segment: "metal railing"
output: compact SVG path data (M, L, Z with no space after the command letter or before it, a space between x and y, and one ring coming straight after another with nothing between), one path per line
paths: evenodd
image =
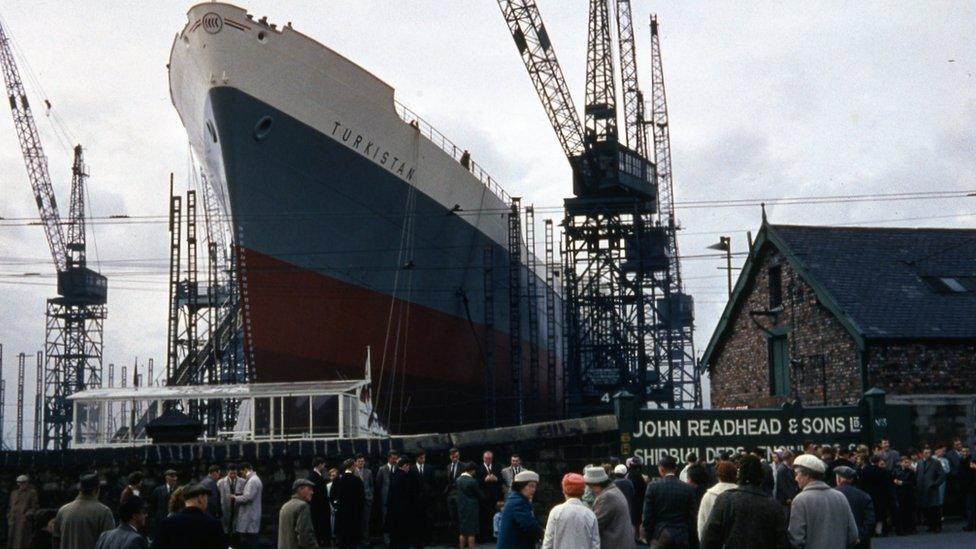
M401 119L417 128L421 134L461 164L465 164L463 158L466 150L462 149L418 115L400 102L395 101L395 108ZM511 204L511 198L501 186L479 165L469 158L466 166L471 173L497 197L506 204Z

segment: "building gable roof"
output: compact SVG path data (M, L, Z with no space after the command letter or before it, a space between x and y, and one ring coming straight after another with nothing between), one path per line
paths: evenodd
M840 321L862 349L866 340L885 339L912 340L976 340L976 281L976 230L956 229L866 228L775 225L764 223L750 252L734 291L703 356L703 364L708 364L716 348L722 342L729 324L757 271L759 255L769 244L778 249L797 272L813 289L821 303ZM956 293L938 280L946 278L963 283L970 290Z

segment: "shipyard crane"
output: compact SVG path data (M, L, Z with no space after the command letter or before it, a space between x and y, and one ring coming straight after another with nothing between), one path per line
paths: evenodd
M665 344L658 349L668 362L669 376L672 381L675 398L681 408L702 407L702 399L700 378L701 372L696 362L693 338L693 297L684 293L678 249L677 226L674 210L674 197L668 115L657 15L651 13L650 22L652 65L652 91L650 124L653 130L654 154L657 170L660 224L665 228L667 252L671 259L663 287L665 298L658 303L658 341Z
M47 300L46 317L46 345L47 365L44 377L44 448L60 449L67 448L75 419L67 397L76 392L101 385L102 325L106 315L107 281L103 275L87 267L86 255L84 186L87 175L81 146L75 146L72 170L71 195L67 238L64 233L47 161L26 92L14 58L9 35L0 23L0 59L10 107L31 186L57 274L57 297Z
M666 230L659 221L656 165L648 157L643 97L638 84L635 46L629 0L616 0L616 27L619 40L620 77L624 109L624 141L618 136L618 116L609 0L589 1L585 118L581 122L535 0L497 0L531 80L572 169L574 197L565 199L563 276L565 309L566 373L563 383L571 415L608 410L612 394L623 388L636 394L640 401L667 407L688 407L696 404L679 397L674 378L679 376L668 357L672 339L660 329L662 305L669 302L669 268L678 258L669 253Z

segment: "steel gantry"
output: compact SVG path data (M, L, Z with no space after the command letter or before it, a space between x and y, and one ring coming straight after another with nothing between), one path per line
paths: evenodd
M101 385L103 322L106 316L107 282L104 276L88 268L86 259L85 186L87 175L81 145L74 148L69 216L65 235L45 155L28 98L14 58L10 40L4 28L0 25L0 60L9 103L28 176L57 274L58 297L47 300L45 352L48 361L44 378L44 448L67 448L74 420L67 397L77 391Z
M677 251L672 231L659 210L659 175L649 155L643 96L639 86L630 0L614 0L619 50L615 52L612 38L610 0L590 0L586 73L586 100L581 121L573 102L537 6L533 0L497 0L520 55L573 172L573 197L564 201L562 271L566 398L570 414L603 413L610 409L612 395L623 388L637 395L641 402L666 407L690 407L700 405L700 390L693 363L690 372L683 361L674 361L675 345L682 345L691 326L675 329L676 310L690 312L690 298L681 293ZM618 53L625 142L618 134L618 117L613 54ZM670 204L670 179L665 194Z
M692 296L684 293L677 236L678 227L674 211L674 195L668 114L657 17L653 13L650 20L652 64L652 85L651 118L648 122L652 126L654 138L654 155L657 167L659 215L659 226L663 227L667 254L670 260L660 284L660 296L654 302L656 335L654 339L656 346L655 355L659 370L664 369L670 385L663 388L670 393L661 396L663 401L670 397L677 408L700 408L702 404L700 373L695 354L693 337L694 323L694 309Z

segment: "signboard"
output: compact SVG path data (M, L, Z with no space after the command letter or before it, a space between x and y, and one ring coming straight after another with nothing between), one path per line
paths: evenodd
M867 441L868 435L861 406L817 407L807 408L788 404L780 408L728 410L635 410L633 420L621 422L621 450L624 455L636 455L652 465L665 455L672 455L681 462L688 453L696 453L702 460L713 461L722 452L735 453L742 450L759 447L768 453L779 446L800 451L805 440L820 444L857 444Z

